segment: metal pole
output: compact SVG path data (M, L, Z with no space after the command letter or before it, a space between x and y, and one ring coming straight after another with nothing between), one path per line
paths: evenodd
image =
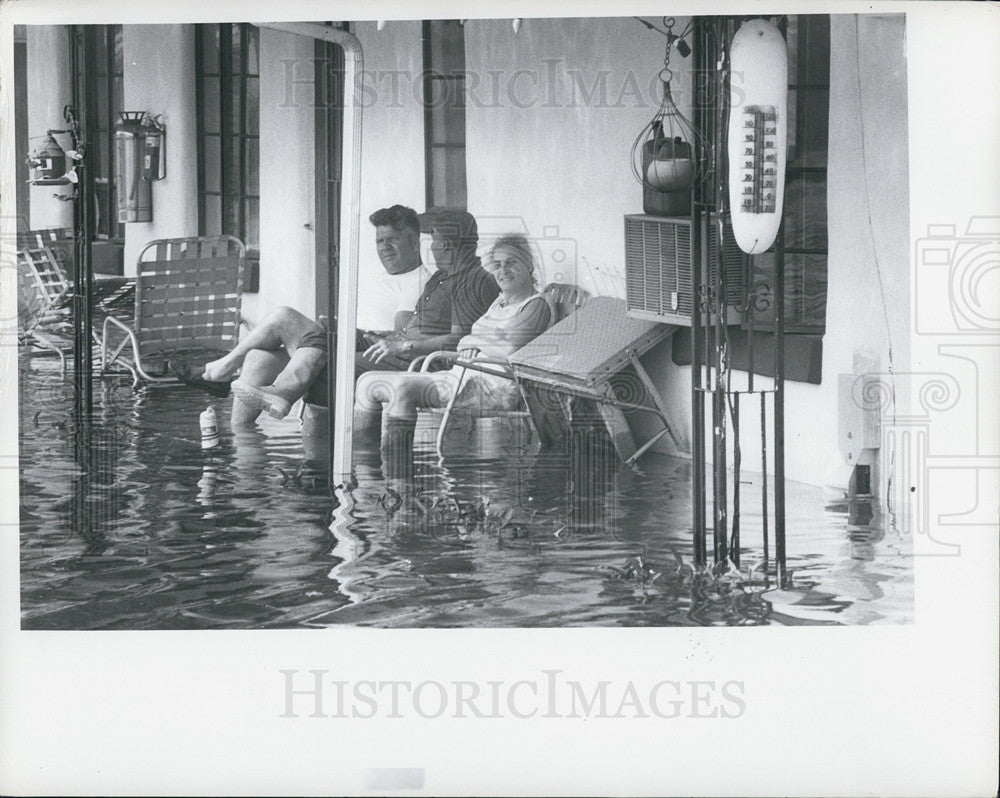
M704 198L703 183L695 186L691 209L691 279L692 301L691 364L692 444L692 506L693 552L696 565L703 566L706 561L704 414L704 404L702 358L703 336L701 305L702 297L701 262L701 203ZM696 160L699 165L704 165L706 153L703 143L706 117L703 103L697 101L697 76L712 74L705 69L707 33L704 20L696 16L694 24L695 69L692 76L693 91L696 97L695 124L700 135L694 142Z
M92 210L91 199L94 190L93 179L85 157L76 162L77 181L74 198L74 237L75 271L73 305L74 351L74 398L77 423L91 420L93 406L93 371L91 335L93 282L90 235ZM72 106L64 112L72 131L77 152L87 155L86 126L88 116L87 97L83 77L89 56L85 29L81 26L72 26L70 30L73 71L72 82Z
M735 565L740 565L740 481L741 459L739 419L740 407L740 398L738 393L732 394L733 412L732 424L733 428L733 436L736 443L734 454L733 505L732 518L732 535L729 550L729 555Z
M762 484L761 490L762 500L762 528L764 565L766 570L769 560L769 531L768 498L767 453L766 392L761 390L760 397L761 452Z
M786 563L785 532L785 483L784 432L784 291L785 284L784 263L784 224L782 220L777 236L775 247L776 337L775 350L774 435L774 456L775 484L774 488L775 514L775 553L779 582L783 580Z

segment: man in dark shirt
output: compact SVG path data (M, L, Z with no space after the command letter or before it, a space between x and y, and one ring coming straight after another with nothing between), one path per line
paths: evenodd
M369 347L356 353L356 373L372 370L405 370L413 357L439 350L454 350L459 340L470 331L473 322L484 313L500 292L497 283L482 267L476 252L478 233L475 217L465 211L441 211L431 220L432 252L438 270L428 281L411 317L399 331L386 334L369 333L364 337Z

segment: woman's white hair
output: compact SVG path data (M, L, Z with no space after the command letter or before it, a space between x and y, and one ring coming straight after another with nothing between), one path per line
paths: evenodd
M495 253L498 249L503 248L512 251L528 265L531 277L531 281L534 288L539 289L540 278L538 260L535 255L534 248L526 235L519 232L515 232L502 235L493 242L487 255L487 268L491 268Z

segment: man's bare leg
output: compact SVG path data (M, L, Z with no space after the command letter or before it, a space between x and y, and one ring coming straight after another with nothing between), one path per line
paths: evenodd
M320 330L320 326L294 309L282 306L277 308L265 317L259 325L249 332L227 355L206 364L202 376L205 380L220 381L230 380L240 368L249 352L256 349L274 353L284 347L290 354L294 352L297 343L306 333Z
M252 384L242 378L232 384L233 393L242 403L260 410L267 410L272 417L281 418L287 415L293 403L305 395L314 379L320 374L327 362L327 354L325 350L314 347L307 346L295 348L291 353L288 364L274 380L271 384L261 386Z
M248 353L243 363L240 380L256 386L269 385L288 364L290 358L283 348L273 352L256 349ZM235 427L254 423L262 410L258 407L250 407L234 397L232 405L231 418L231 425Z

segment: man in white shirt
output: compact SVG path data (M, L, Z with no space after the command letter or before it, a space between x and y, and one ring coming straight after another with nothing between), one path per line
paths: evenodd
M401 330L412 314L427 282L434 272L421 262L419 248L420 226L418 216L412 209L398 205L376 211L369 217L376 230L376 247L384 272L380 275L378 287L381 306L391 308L393 329ZM373 298L359 296L359 305Z

